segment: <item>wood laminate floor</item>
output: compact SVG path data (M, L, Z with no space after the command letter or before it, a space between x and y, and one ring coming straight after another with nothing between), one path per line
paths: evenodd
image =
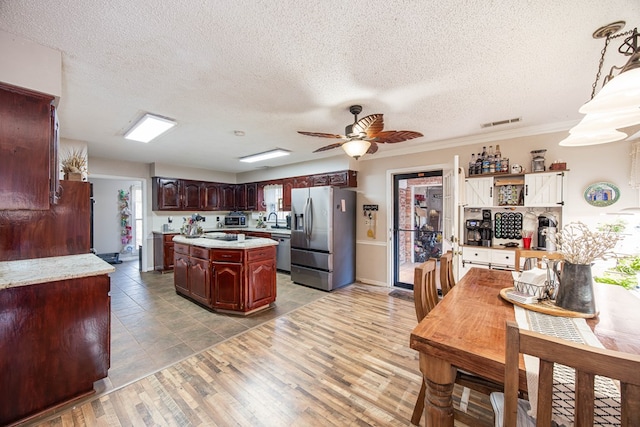
M271 309L259 318L230 318L208 312L176 295L172 287L172 275L138 274L144 284L174 303L191 313L188 319L173 314L168 302L149 303L144 311L154 312L154 317L118 308L118 292L129 294L141 293L149 300L149 291L143 292L137 283L119 269L112 277L113 312L119 321L131 315L140 320L136 323L122 323L127 331L148 328L158 334L156 340L167 344L150 345L142 339L143 350L135 349L128 358L125 344L113 345L112 369L96 395L34 421L31 425L48 426L408 426L421 381L417 353L408 346L410 333L416 324L413 303L408 299L389 296L390 289L358 284L327 293L291 284L288 275L278 275L278 309ZM147 370L138 367L145 362L134 361L144 351L148 360L155 360L152 353L176 346L185 351L169 351L180 359L162 368L147 362ZM478 417L478 425L492 423L492 414L486 399L474 396L468 410ZM181 342L170 347L173 338L162 339L161 334L146 321L157 316L167 316L161 331L181 337ZM209 328L195 332L183 323L195 321L204 325L218 320L224 325L223 329ZM127 365L136 370L136 374L126 375ZM161 363L167 363L167 356L157 356ZM244 327L232 329L233 321ZM221 338L212 338L211 332L219 334ZM193 347L188 354L189 342L193 342Z

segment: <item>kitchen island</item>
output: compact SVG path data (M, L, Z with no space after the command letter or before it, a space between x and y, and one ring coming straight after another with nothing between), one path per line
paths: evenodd
M54 408L94 392L94 382L106 377L110 363L110 279L107 273L114 272L114 267L92 254L82 254L0 262L0 371L2 375L0 382L0 425L8 425L27 420L46 410Z
M176 292L210 309L221 312L246 315L269 307L276 299L276 248L278 242L268 238L248 237L243 241L238 241L236 234L216 233L207 233L201 237L191 238L180 235L174 237L174 283Z

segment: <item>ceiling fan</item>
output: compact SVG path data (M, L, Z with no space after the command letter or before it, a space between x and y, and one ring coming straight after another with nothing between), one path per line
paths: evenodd
M300 131L297 132L304 135L327 138L344 139L344 141L331 144L320 148L314 151L314 153L329 150L335 148L342 147L347 154L356 159L365 154L373 154L378 151L378 143L396 143L424 136L421 133L412 131L383 131L383 114L372 114L358 120L358 115L362 110L362 106L358 105L353 105L348 109L354 116L354 123L345 127L345 135Z

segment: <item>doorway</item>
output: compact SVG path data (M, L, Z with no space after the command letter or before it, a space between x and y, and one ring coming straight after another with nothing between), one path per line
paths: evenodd
M394 263L393 283L394 287L413 289L414 280L413 276L415 266L431 258L439 258L442 253L443 207L443 170L431 170L420 172L403 173L393 175L393 231Z

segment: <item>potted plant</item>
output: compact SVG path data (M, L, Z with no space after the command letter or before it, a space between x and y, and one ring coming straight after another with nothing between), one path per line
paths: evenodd
M584 224L580 222L568 224L560 231L548 237L557 245L557 250L563 254L564 262L559 277L559 285L556 300L556 305L569 310L582 313L595 314L596 312L593 289L593 281L591 269L592 263L598 259L605 259L613 254L613 250L618 242L623 237L612 227L606 226L597 231L592 231Z
M83 177L83 174L87 173L87 160L84 154L83 150L79 150L75 148L67 151L61 161L61 170L64 174L64 180L81 181Z

